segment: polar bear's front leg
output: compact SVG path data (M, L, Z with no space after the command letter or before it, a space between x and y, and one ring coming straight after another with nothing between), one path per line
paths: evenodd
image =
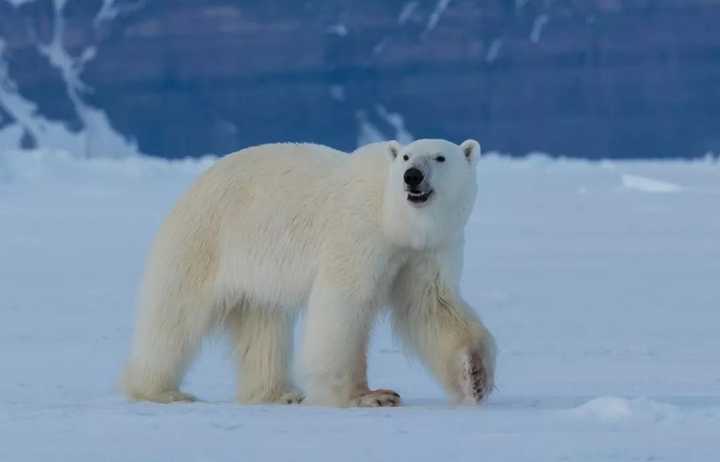
M494 387L494 377L496 348L494 338L475 313L460 296L454 283L447 279L435 261L424 259L408 263L399 273L392 290L392 313L394 330L412 350L416 352L456 401L478 403L487 397Z
M392 390L370 390L367 383L366 357L370 331L377 312L376 306L366 297L361 297L345 289L322 283L316 283L310 297L305 323L302 360L306 386L306 403L320 405L345 406L397 406L400 402L400 396Z

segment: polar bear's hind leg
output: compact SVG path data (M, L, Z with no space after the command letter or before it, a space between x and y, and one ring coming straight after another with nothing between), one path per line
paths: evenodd
M233 354L238 370L238 386L237 399L243 403L277 403L292 404L301 402L305 397L293 387L290 375L294 325L295 317L282 308L262 306L245 302L232 309L227 315L225 323L233 345Z
M127 395L133 399L167 403L179 401L194 401L195 397L179 390L179 386L186 371L197 352L202 340L210 326L209 315L211 311L209 300L179 301L162 299L157 301L150 306L141 307L131 358L123 376L123 386ZM195 319L200 315L204 319Z

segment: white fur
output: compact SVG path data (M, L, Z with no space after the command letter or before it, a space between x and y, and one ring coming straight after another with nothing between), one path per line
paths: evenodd
M472 139L459 146L443 140L420 140L403 147L394 142L369 144L351 155L313 144L276 144L253 147L225 157L205 173L180 200L161 227L148 260L141 294L135 340L123 382L129 397L164 402L193 399L177 388L203 337L215 326L230 332L239 371L238 399L242 402L296 402L302 399L290 380L293 321L303 309L306 320L301 359L308 403L335 405L397 405L399 400L391 390L370 391L366 376L366 354L370 330L381 307L390 306L397 332L431 369L455 399L468 400L468 385L462 377L470 358L481 357L491 388L495 353L492 337L458 293L464 228L477 193L474 168L480 150ZM402 175L411 164L423 168L435 192L423 208L408 203ZM446 156L443 163L436 162L437 155Z

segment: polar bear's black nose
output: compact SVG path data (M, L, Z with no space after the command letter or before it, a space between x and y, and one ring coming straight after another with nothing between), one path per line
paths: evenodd
M404 180L407 185L411 187L416 187L421 184L424 178L423 172L414 167L407 169L404 175Z

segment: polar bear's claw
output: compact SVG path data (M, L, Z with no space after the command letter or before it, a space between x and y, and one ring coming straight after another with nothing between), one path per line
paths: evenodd
M392 390L382 389L371 390L355 399L353 405L360 407L395 407L399 406L401 402L400 395L396 392Z
M294 392L288 392L284 394L280 397L279 402L285 404L299 404L304 401L305 397L301 392L297 392L293 391Z

